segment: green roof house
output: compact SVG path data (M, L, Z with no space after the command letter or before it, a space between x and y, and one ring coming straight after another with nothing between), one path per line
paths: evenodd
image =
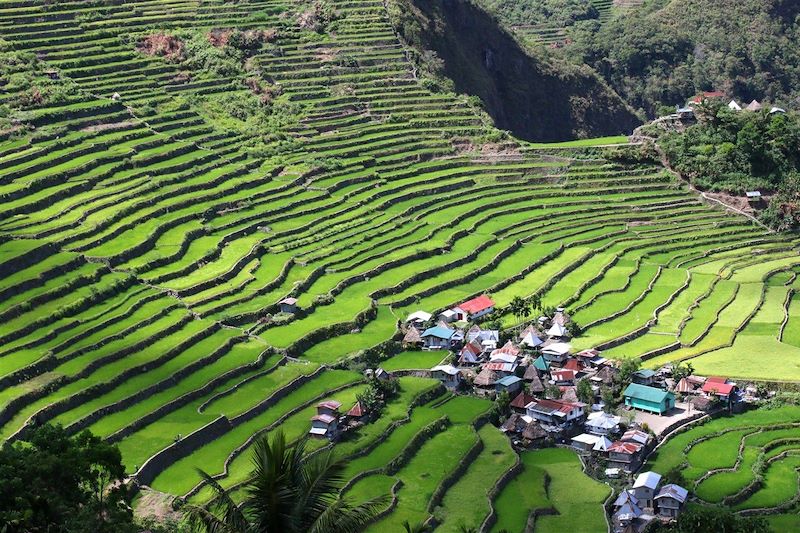
M549 363L545 360L543 356L540 355L535 361L534 359L533 365L536 369L542 372L546 372L549 371Z
M675 406L675 398L674 393L657 388L633 383L631 383L623 392L625 405L639 409L659 414L663 414L671 409Z

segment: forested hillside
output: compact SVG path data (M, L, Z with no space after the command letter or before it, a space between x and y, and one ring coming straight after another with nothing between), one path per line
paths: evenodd
M619 2L634 7L614 8L605 22L590 0L572 0L537 2L529 7L526 1L481 0L508 27L543 22L543 16L565 28L557 46L549 46L551 52L567 60L590 65L630 104L654 115L660 105L674 105L701 90L719 89L734 97L748 101L758 99L790 105L800 97L800 56L797 52L800 41L800 3L793 0L650 0L637 7L635 2Z

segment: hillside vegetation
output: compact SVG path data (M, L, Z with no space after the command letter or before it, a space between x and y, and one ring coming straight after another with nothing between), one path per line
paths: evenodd
M800 44L800 4L792 0L650 0L643 2L622 2L605 12L597 8L599 2L588 0L572 0L537 2L497 0L483 0L483 4L495 14L501 22L523 36L538 35L540 43L559 45L549 48L552 54L572 62L589 65L602 76L627 103L653 117L661 105L681 104L699 91L715 89L748 102L754 99L796 106L800 95L800 59L795 52Z
M630 133L640 122L629 107L590 69L539 55L533 55L498 25L494 19L478 4L466 0L450 1L397 0L393 14L398 30L405 40L421 51L418 62L421 67L452 81L456 91L478 96L498 127L509 130L516 136L528 140L552 141ZM479 35L480 39L464 38L470 35Z
M87 429L119 446L127 474L159 491L201 503L211 494L196 470L200 466L226 487L237 487L248 474L253 439L281 428L291 442L307 434L317 401L334 398L348 409L365 390L363 367L385 363L394 370L428 368L446 355L399 352L397 322L419 308L435 312L482 293L492 294L505 327L518 321L506 309L514 297L538 294L546 306L565 305L584 331L573 348L601 347L609 357L646 357L648 366L675 359L691 359L697 372L800 381L798 323L800 257L796 237L773 233L743 217L704 204L689 188L657 165L614 162L606 156L609 139L552 146L528 144L497 130L473 98L444 91L416 72L381 0L282 1L150 0L135 2L14 0L0 5L0 34L4 42L0 100L0 430L3 441L21 440L44 422L61 423L69 435ZM490 515L492 490L516 457L483 423L493 404L483 399L445 394L433 379L407 376L379 419L333 447L350 460L348 497L356 500L393 492L396 504L371 531L399 531L403 523L436 517L450 529L477 525ZM529 502L568 511L570 490L592 489L576 508L582 515L600 511L605 489L580 476L577 462L558 453L542 457L567 465L570 479L553 477L549 495L537 456L525 461L545 499ZM551 88L578 100L584 92L552 81ZM279 301L296 297L299 313L281 312ZM562 531L570 516L552 516L542 522ZM529 122L555 127L532 111ZM481 501L466 510L464 494ZM314 439L309 452L328 444Z
M800 120L795 113L734 112L718 101L707 103L697 109L698 122L682 132L672 132L662 135L659 141L673 167L701 188L719 191L727 191L742 195L747 191L761 190L772 193L769 205L760 215L767 224L779 230L793 230L800 226L799 206L800 202Z

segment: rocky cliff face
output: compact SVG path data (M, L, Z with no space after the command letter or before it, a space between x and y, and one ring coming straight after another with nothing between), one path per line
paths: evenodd
M393 12L397 30L409 44L420 49L435 51L444 62L444 74L453 81L458 92L479 96L499 128L509 130L520 138L536 141L556 141L576 138L630 133L640 122L631 109L590 68L558 63L532 56L501 28L493 17L467 0L392 0L397 4Z

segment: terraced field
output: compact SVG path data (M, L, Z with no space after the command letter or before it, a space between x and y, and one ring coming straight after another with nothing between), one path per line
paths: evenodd
M696 495L702 501L713 504L724 504L740 512L770 514L769 519L776 531L783 531L780 525L796 523L800 494L798 490L800 462L800 408L793 406L767 410L761 409L733 417L717 419L679 434L662 445L650 460L652 469L664 473L675 467L679 468Z
M310 5L278 1L169 0L103 3L15 1L0 4L0 38L14 49L29 52L58 74L69 98L54 105L32 102L17 112L18 128L0 139L0 435L18 439L32 425L55 420L75 432L87 428L120 445L128 471L157 489L200 500L206 494L193 470L198 464L232 487L247 473L246 453L253 437L281 426L294 438L306 432L310 407L321 397L351 402L361 387L361 374L346 370L343 361L396 336L396 321L412 309L439 310L484 291L493 295L508 326L516 320L502 309L517 295L541 294L545 304L568 306L585 331L575 347L598 346L619 357L647 357L652 364L689 357L701 372L723 367L731 376L800 379L800 343L797 339L798 242L701 203L687 188L659 168L626 166L602 159L602 152L585 142L555 146L530 145L503 137L466 97L432 92L416 76L379 0L332 0L336 15L322 32L301 28L296 20ZM436 517L444 531L481 521L490 513L488 494L515 457L479 420L490 404L476 399L426 398L431 381L407 378L402 393L380 421L335 448L353 459L351 497L393 491L397 505L374 529L397 528L402 521ZM204 38L214 28L276 30L274 41L258 45L241 76L198 70L137 51L137 40L153 33L191 32ZM245 121L221 109L231 95L249 96L253 79L281 90L273 105L274 134L255 144ZM431 367L442 355L406 352L385 361L391 370ZM431 437L417 448L403 451L410 438L437 421ZM294 295L303 313L278 314L278 301ZM457 504L462 493L488 497L468 510ZM477 459L464 471L451 468L473 452ZM0 105L20 96L5 90ZM559 509L557 494L543 495Z

